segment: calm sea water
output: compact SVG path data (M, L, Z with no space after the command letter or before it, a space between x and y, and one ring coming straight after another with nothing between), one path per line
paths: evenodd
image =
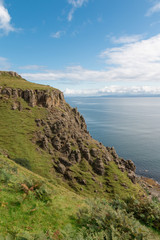
M87 124L88 129L92 137L101 142L106 146L114 146L118 154L122 157L126 159L130 159L136 164L137 170L137 174L153 178L160 182L160 98L109 98L105 97L101 98L71 97L66 97L66 101L73 107L77 107L79 112L84 116Z

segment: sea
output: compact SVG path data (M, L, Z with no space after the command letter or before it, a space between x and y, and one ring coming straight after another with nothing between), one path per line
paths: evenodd
M130 159L136 164L136 174L144 176L154 179L160 183L160 98L152 97L124 97L126 98L118 97L65 97L65 100L73 107L77 107L78 111L84 116L87 126L87 128L93 138L107 146L114 146L119 156L125 159Z

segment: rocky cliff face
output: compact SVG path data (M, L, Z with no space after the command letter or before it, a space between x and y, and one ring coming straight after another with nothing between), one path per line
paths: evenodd
M57 172L61 173L66 179L72 178L72 174L71 167L79 163L84 159L89 163L95 173L101 176L106 175L106 167L110 161L114 161L118 166L119 169L123 172L127 171L128 176L135 184L135 166L131 160L125 160L119 157L115 151L114 147L111 148L103 146L102 144L92 138L87 130L87 126L83 117L75 108L72 108L65 104L61 105L61 111L58 111L53 107L49 109L48 114L47 120L39 119L35 120L38 127L44 131L38 131L34 140L39 146L47 151L52 155L56 152L57 159L53 159L54 166Z
M53 91L47 90L34 90L28 89L24 90L20 89L14 89L10 88L0 87L0 91L1 97L4 97L13 98L14 102L16 103L18 102L18 98L22 98L23 99L27 102L29 106L33 107L37 105L38 106L49 108L53 107L58 106L61 104L63 104L64 100L63 94L60 91L56 90L51 90Z
M87 126L83 117L75 108L71 108L64 100L63 93L58 90L53 89L43 90L38 90L15 88L17 89L2 86L0 89L0 96L1 100L12 99L12 110L17 110L22 111L23 109L20 99L22 99L33 109L36 105L40 108L46 108L47 112L45 119L36 118L35 122L38 128L34 133L31 142L37 146L37 150L41 152L41 149L51 155L53 160L53 166L58 175L60 175L67 181L75 181L82 185L86 185L86 182L81 175L76 176L73 169L84 161L87 162L88 169L92 172L92 180L97 181L95 180L95 175L102 176L107 176L107 167L113 160L122 172L126 172L133 183L136 181L135 172L135 166L131 160L124 160L118 156L114 148L105 147L100 143L92 138L87 130ZM20 76L15 73L10 73L14 76Z

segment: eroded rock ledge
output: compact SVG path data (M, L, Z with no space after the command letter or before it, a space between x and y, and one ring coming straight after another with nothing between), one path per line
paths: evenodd
M114 161L122 172L127 172L128 176L134 184L136 181L135 170L136 168L134 164L131 160L125 160L119 157L115 151L114 147L106 147L102 144L92 138L87 130L87 126L83 117L75 108L71 108L68 106L62 110L64 110L63 114L61 111L57 112L54 108L49 111L47 120L39 119L34 120L39 128L36 134L33 142L53 156L55 154L57 158L53 158L53 165L57 172L61 174L66 179L70 180L74 178L74 174L72 171L72 167L77 164L80 164L83 160L87 161L95 173L96 174L102 176L106 176L107 172L107 167L110 161ZM86 184L82 180L76 178L76 181L83 185Z
M0 71L0 75L5 75L3 74L8 75L12 76L10 77L15 77L22 78L19 74L13 71Z
M37 90L25 89L27 90L9 88L0 86L0 93L1 97L4 97L13 98L14 102L16 103L18 100L18 98L22 98L23 99L27 102L29 106L33 107L37 105L38 106L47 107L45 108L50 108L55 106L59 106L59 105L64 103L64 98L63 93L58 90Z

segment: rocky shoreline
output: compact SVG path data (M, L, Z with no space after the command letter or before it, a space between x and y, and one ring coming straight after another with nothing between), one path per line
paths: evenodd
M155 197L156 198L160 201L160 184L158 182L151 178L149 178L142 176L137 175L137 177L136 175L137 181L146 191L148 193L149 199L151 199Z

